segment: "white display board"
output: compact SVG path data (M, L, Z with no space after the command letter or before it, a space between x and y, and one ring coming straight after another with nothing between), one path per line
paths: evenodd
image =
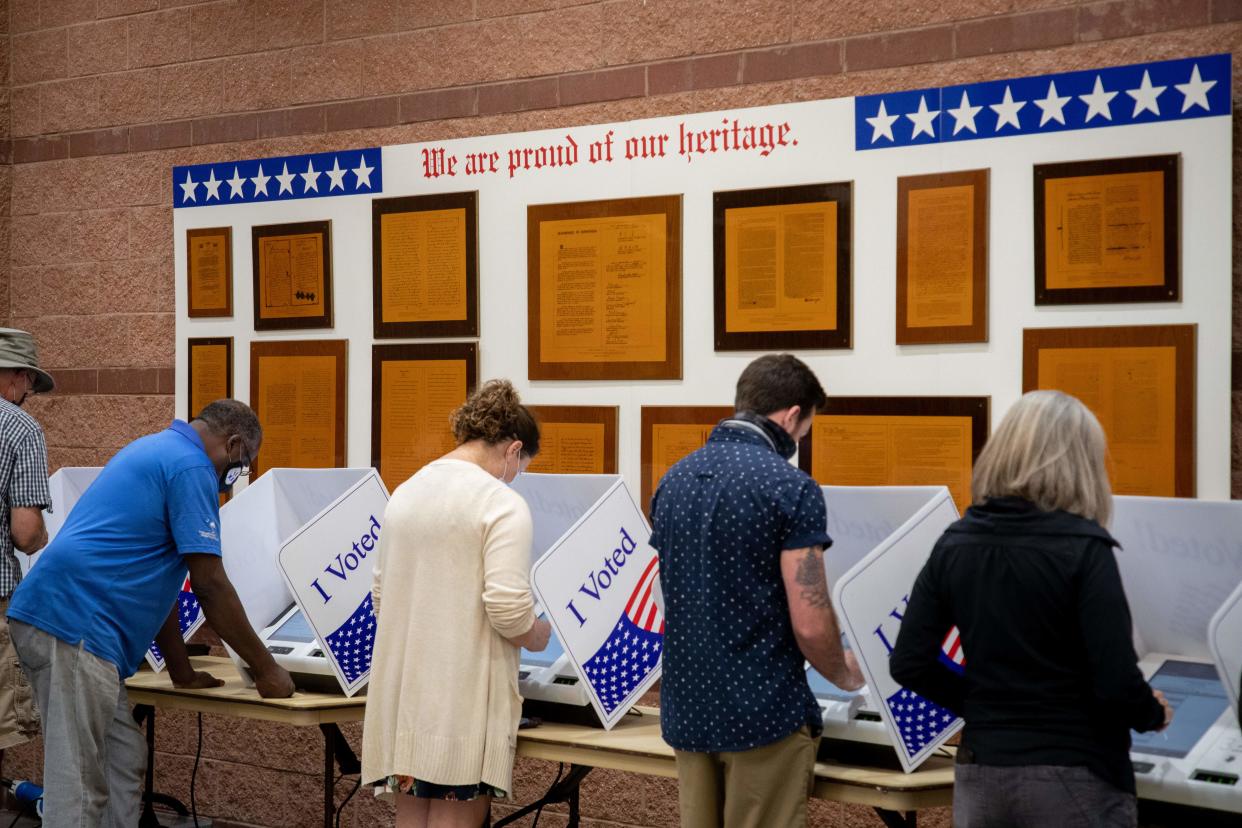
M1218 674L1230 698L1231 708L1239 710L1239 701L1242 696L1242 583L1219 608L1210 621L1208 630L1209 644Z
M43 515L49 543L55 538L78 500L99 474L103 467L63 467L50 475L48 482L52 501L52 511L44 510ZM38 558L42 551L27 555L18 551L16 555L23 577L27 574Z

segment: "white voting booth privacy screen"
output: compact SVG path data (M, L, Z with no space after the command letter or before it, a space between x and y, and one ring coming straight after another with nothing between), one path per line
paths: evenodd
M1227 691L1232 709L1239 710L1239 701L1242 696L1242 582L1220 607L1209 622L1209 644L1219 676Z
M101 467L63 467L50 475L48 482L52 503L52 510L43 510L44 523L48 534L49 543L55 538L77 501L99 474ZM17 556L23 577L38 559L40 552L29 556L19 552Z

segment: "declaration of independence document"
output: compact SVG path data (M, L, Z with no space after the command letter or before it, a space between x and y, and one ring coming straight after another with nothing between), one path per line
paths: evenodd
M828 202L737 208L725 210L725 326L727 332L834 330L837 326L837 202Z
M666 216L660 213L629 216L545 221L539 227L540 360L549 363L661 362L666 359L666 293L667 287Z
M261 457L263 467L324 468L336 466L337 432L336 390L342 378L337 376L337 359L331 356L299 356L270 355L258 357L254 369L258 380L257 414L264 430Z
M429 462L453 449L455 443L449 422L450 414L467 399L467 365L465 360L388 360L381 362L380 397L380 449L379 472L390 491Z
M541 421L540 450L528 467L529 472L542 473L589 474L605 474L605 427L603 423Z
M191 231L188 237L188 259L190 294L190 308L195 311L223 311L229 307L229 289L228 271L229 235L225 229L218 232L202 231Z
M974 224L974 187L970 185L934 188L913 188L908 193L907 219L906 326L911 327L933 327L968 326L973 324Z
M1124 287L1164 284L1164 210L1176 208L1163 202L1164 175L1159 171L1049 179L1045 183L1045 284L1047 289Z
M189 410L191 418L195 416L208 404L216 400L230 397L231 393L228 385L229 371L229 348L224 344L190 344L190 373L193 381L190 390Z
M971 417L956 416L816 415L812 425L812 476L822 485L885 485L890 486L947 485L961 513L971 502L970 484L973 467Z
M1098 418L1107 436L1111 475L1114 494L1175 497L1176 459L1176 349L1172 346L1142 347L1044 348L1039 351L1037 388L1060 390L1079 398Z
M467 318L466 225L466 209L455 209L386 213L381 216L381 303L382 323L463 320Z
M323 235L319 233L260 237L260 318L272 319L317 316L324 313L324 276Z

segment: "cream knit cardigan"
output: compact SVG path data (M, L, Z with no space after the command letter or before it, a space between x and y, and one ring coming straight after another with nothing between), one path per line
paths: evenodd
M443 458L428 465L396 489L387 507L376 560L373 596L378 623L365 714L362 751L362 779L368 783L401 774L444 785L485 783L512 792L511 777L521 705L517 681L519 649L504 639L528 633L535 621L529 578L532 523L526 501L474 463Z

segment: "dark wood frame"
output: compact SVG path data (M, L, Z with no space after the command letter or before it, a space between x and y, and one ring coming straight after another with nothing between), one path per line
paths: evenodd
M653 428L657 425L703 425L714 424L733 415L734 409L732 405L659 406L649 406L643 405L640 414L641 425L640 438L640 487L641 507L645 515L649 513L651 500L657 482L653 478Z
M232 226L186 229L187 314L188 318L225 318L233 316L233 259ZM195 274L193 266L193 258L190 254L190 240L200 236L217 236L222 234L225 236L226 250L224 256L226 306L222 309L208 309L196 308L193 303Z
M211 338L188 338L187 343L187 361L186 366L187 386L187 421L196 416L200 412L192 410L194 382L193 369L193 352L196 347L212 347L225 346L227 354L226 387L223 398L233 398L234 370L234 342L233 337L213 337Z
M254 305L254 327L255 331L333 328L333 298L331 224L329 220L283 224L253 226L251 230L252 240L252 274ZM324 285L324 296L323 313L316 317L272 318L262 318L259 256L260 240L268 236L320 233L323 239Z
M375 338L479 337L478 304L479 300L478 241L478 191L463 192L377 199L372 202L372 253L373 325ZM382 245L381 221L384 215L394 213L406 213L459 209L465 210L466 286L466 317L461 320L444 320L413 322L383 322L383 298Z
M478 386L478 344L474 342L444 342L423 344L376 344L372 346L371 431L371 464L376 470L380 469L382 438L381 428L382 418L382 367L384 362L418 360L464 360L466 364L466 392L468 397Z
M1065 305L1097 303L1180 302L1180 155L1174 154L1036 165L1033 169L1034 191L1034 261L1036 305ZM1121 287L1048 289L1046 285L1045 211L1046 207L1045 183L1051 179L1157 171L1164 173L1163 197L1164 201L1164 283L1159 285Z
M653 380L682 378L682 195L668 195L527 206L528 275L528 372L530 380ZM545 221L576 220L637 215L663 213L666 219L665 328L665 360L661 362L549 362L542 359L540 351L540 224Z
M852 345L852 181L770 188L716 192L713 196L714 347L716 351L792 349L850 349ZM726 329L726 266L725 225L727 210L740 208L800 204L827 201L837 202L837 325L835 330L732 332Z
M842 396L828 398L827 404L816 416L870 416L971 417L971 458L972 468L990 434L990 396L897 396L889 397ZM813 450L812 431L799 444L799 467L808 474L812 474Z
M347 339L321 340L254 341L250 342L250 404L258 413L259 367L261 357L298 356L330 356L335 358L336 373L335 392L336 419L334 425L334 466L340 468L346 466L346 422L348 401L347 388ZM252 458L252 480L262 474L261 458L263 453L261 448L259 456Z
M1175 458L1174 497L1196 497L1196 350L1197 324L1068 328L1037 328L1023 330L1023 393L1038 389L1038 361L1041 350L1067 348L1175 347L1174 452Z
M972 170L903 177L897 178L896 344L921 344L987 342L989 222L989 169ZM972 324L961 326L950 325L910 327L907 323L908 316L909 248L909 197L912 190L937 189L967 185L973 188L972 313Z
M529 409L540 423L578 423L601 424L604 428L604 443L603 474L618 474L618 426L619 410L617 406L563 405L527 405Z

